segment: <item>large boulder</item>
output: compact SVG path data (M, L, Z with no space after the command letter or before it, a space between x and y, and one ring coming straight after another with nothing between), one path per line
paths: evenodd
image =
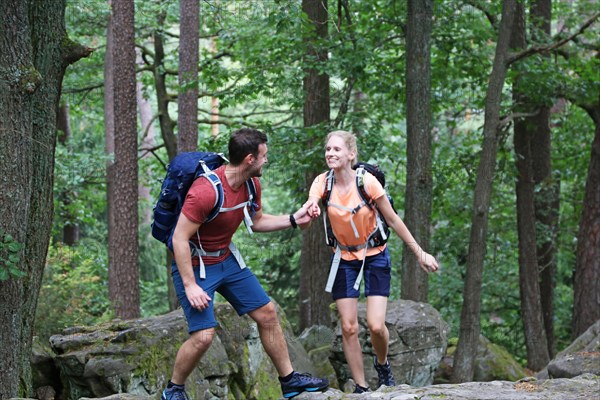
M483 336L480 336L474 364L474 374L473 381L479 382L498 381L516 381L527 376L525 369L512 357L505 348L491 342ZM453 369L454 353L456 349L457 342L457 338L450 338L446 354L442 360L435 376L435 383L446 383L450 381Z
M142 397L154 396L163 389L170 377L177 350L188 337L186 321L180 309L161 316L128 321L115 321L97 326L71 328L51 337L50 344L55 354L54 361L60 376L60 384L56 385L63 393L63 399L100 398L125 393ZM217 304L214 310L220 323L212 345L186 383L186 389L193 399L221 399L225 398L246 399L278 398L281 393L276 371L262 346L256 325L249 317L239 317L229 304ZM295 369L314 373L308 354L299 343L290 343L290 354ZM286 337L291 338L292 334L284 315L280 314ZM40 365L51 365L47 360Z
M570 345L556 356L543 371L538 374L538 378L572 378L587 373L600 375L600 320L598 320Z
M389 301L386 317L386 325L389 331L390 343L388 356L397 384L408 384L412 386L423 386L430 385L433 381L435 371L446 350L449 327L436 310L428 304L415 302L407 300ZM366 319L366 303L360 302L358 306L358 316L360 328L359 335L363 353L365 374L368 384L373 388L377 387L377 374L373 366L374 351L370 341ZM335 338L330 359L339 379L340 387L344 386L351 377L342 348L342 339L341 326L336 316Z

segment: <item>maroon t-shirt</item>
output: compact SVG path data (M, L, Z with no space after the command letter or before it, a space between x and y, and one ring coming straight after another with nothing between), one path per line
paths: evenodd
M232 237L243 220L244 216L243 208L219 213L216 218L205 224L203 223L215 204L216 194L211 182L206 178L200 177L193 182L188 192L181 212L192 222L201 224L198 233L202 247L207 252L229 248ZM230 208L247 201L249 196L246 183L237 190L232 189L225 176L225 165L213 171L221 179L224 195L223 208ZM227 258L230 252L228 251L220 257L203 257L204 263L208 265L220 262ZM261 190L258 178L253 178L256 189L256 197L253 201L261 208ZM199 242L196 234L189 239L195 243ZM197 266L197 260L193 260L193 264Z

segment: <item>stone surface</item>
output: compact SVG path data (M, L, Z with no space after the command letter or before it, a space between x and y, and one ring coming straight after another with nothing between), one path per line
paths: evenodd
M600 398L600 377L591 374L587 374L571 379L561 379L537 380L532 378L516 382L501 381L483 382L472 382L460 384L450 384L436 385L417 388L406 385L402 385L391 388L384 387L374 392L357 395L339 392L339 390L331 389L323 393L304 393L294 398L298 400L378 399L385 400L519 400L595 400Z

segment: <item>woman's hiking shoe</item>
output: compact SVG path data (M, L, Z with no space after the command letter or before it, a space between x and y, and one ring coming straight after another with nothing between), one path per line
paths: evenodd
M328 380L314 377L310 375L311 374L294 372L291 378L286 382L282 382L280 377L280 382L283 395L284 398L291 398L298 395L303 392L313 392L322 391L328 388L329 384Z
M376 355L374 358L374 367L378 375L378 385L381 386L383 385L388 386L394 386L396 385L389 361L390 360L386 360L386 364L382 365L378 363Z
M185 390L180 389L176 388L168 388L163 391L161 398L161 400L191 400L185 391Z
M353 393L358 394L362 393L371 392L370 388L368 387L363 387L357 384L356 386L355 384L355 388L353 392Z

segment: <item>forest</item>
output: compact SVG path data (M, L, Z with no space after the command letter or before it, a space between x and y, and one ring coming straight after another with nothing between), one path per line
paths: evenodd
M357 133L361 160L376 164L386 173L386 187L399 213L419 243L440 262L440 272L427 276L396 236L388 242L393 262L392 298L429 302L451 326L451 336L458 339L454 376L458 383L472 379L475 339L480 335L503 347L532 372L541 370L553 356L600 318L600 13L594 0L235 0L1 0L5 13L0 18L0 168L4 189L0 193L0 343L0 399L27 393L31 386L28 359L33 336L46 340L66 327L163 314L177 307L169 272L171 257L164 245L151 237L152 211L168 164L179 152L202 150L226 153L229 134L242 127L258 128L269 136L269 160L262 178L263 207L269 214L288 214L305 202L313 178L324 171L324 138L337 128ZM272 298L283 308L296 333L314 324L330 324L329 297L323 292L331 252L325 245L322 222L310 228L250 236L242 226L233 240Z

